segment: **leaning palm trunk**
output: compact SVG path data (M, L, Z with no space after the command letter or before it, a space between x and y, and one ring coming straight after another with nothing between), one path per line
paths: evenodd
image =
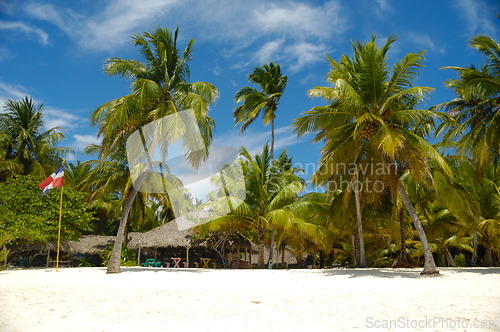
M422 225L412 204L407 194L405 189L399 179L397 177L397 187L400 194L411 218L416 229L421 242L424 253L424 268L421 274L438 274L439 272L436 267L428 241L424 230Z
M362 219L362 213L360 203L360 196L359 192L360 190L360 186L356 185L355 186L354 190L355 196L356 210L357 222L357 227L359 239L360 254L359 259L359 263L358 267L362 268L366 268L367 266L365 256L365 249L363 236ZM358 184L360 184L359 179L359 175L356 167L357 183Z
M128 219L132 204L138 191L132 186L122 211L122 215L119 226L112 252L108 263L107 274L120 273L121 252L122 244L124 243L125 235L125 230L128 223Z
M445 247L446 253L446 255L448 266L455 267L456 267L456 264L452 256L447 247Z
M419 236L424 253L424 268L421 274L438 274L439 272L434 261L427 237L424 230L422 225L405 189L400 180L398 176L394 176L395 180L397 184L397 188L400 194ZM379 149L379 154L384 165L388 172L389 176L391 176L391 170L384 155L383 151ZM391 163L394 165L394 161Z
M152 161L158 139L158 128L155 129L151 147L151 151L148 152L148 158L145 167L131 187L124 206L123 209L119 227L113 248L113 250L108 263L107 274L120 273L121 254L122 248L125 238L126 229L128 224L128 219L133 202L138 192L136 188L140 188L147 175L152 163ZM144 151L147 151L146 146Z
M404 211L402 207L400 210L399 223L400 221L400 261L403 265L407 263L406 244L405 227L404 222Z

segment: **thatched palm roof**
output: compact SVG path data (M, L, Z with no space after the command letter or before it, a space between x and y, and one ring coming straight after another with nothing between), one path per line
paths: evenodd
M194 226L197 220L203 219L208 217L208 212L203 210L198 210L177 218L163 225L145 233L141 234L129 242L129 248L134 249L150 247L148 248L159 247L206 247L207 243L196 243L191 240L192 231L189 229Z
M115 236L108 236L90 235L83 236L77 241L65 241L61 242L60 246L60 250L66 252L73 254L86 254L97 255L103 250L109 248L110 245L114 244ZM57 243L48 242L45 247L45 250L57 251ZM142 233L134 232L128 233L128 240L130 241L135 238Z

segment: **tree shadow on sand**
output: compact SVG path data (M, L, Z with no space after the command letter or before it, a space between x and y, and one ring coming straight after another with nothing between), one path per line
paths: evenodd
M485 274L500 274L500 268L477 268L479 267L468 268L464 267L460 268L439 268L440 273L433 275L421 275L420 273L424 268L378 268L356 269L336 269L322 270L321 273L326 276L347 276L350 278L374 277L383 278L400 278L417 279L434 278L445 277L450 275L459 273L465 275L470 273Z

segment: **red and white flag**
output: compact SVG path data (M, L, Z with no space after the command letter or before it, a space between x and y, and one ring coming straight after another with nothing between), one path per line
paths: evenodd
M61 187L63 184L64 170L64 165L41 183L38 186L43 190L43 194L41 196L47 194L49 190L54 188Z

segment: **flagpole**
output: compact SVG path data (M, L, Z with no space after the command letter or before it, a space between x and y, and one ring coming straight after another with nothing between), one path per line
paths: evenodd
M56 265L56 272L58 272L59 255L60 243L61 224L62 211L62 207L63 191L64 185L61 185L60 207L59 220L58 235L58 239ZM63 159L63 166L64 168L65 159Z

